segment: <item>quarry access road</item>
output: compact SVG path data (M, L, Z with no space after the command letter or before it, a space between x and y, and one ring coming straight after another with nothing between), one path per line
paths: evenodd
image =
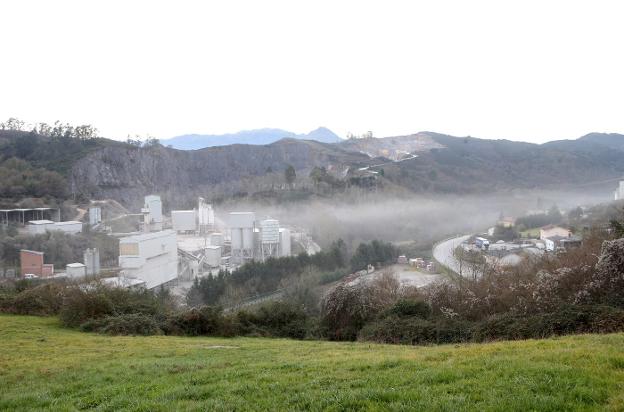
M470 238L470 235L462 235L460 236L454 237L443 241L435 245L433 249L433 256L437 261L448 269L458 274L460 273L460 265L453 252L457 247Z

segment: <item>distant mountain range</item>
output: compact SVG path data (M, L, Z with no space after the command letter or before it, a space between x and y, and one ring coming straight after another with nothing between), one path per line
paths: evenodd
M160 141L163 145L182 150L195 150L209 147L230 145L235 144L241 144L264 145L273 143L284 138L289 138L307 140L312 140L323 143L337 143L343 141L340 137L330 130L324 127L320 127L306 134L299 134L281 129L267 128L242 131L235 133L216 135L211 135L191 134L178 136L168 139L163 139Z

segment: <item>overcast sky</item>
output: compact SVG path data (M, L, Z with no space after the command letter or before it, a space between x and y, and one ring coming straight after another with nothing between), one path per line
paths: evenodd
M624 132L624 2L618 1L331 1L99 1L13 1L0 2L0 120L14 116L30 122L61 120L76 124L93 123L103 136L121 139L136 134L165 138L187 133L221 133L275 126L301 133L323 125L342 135L372 130L375 136L401 135L426 130L458 135L540 142L563 138L575 138L592 131Z

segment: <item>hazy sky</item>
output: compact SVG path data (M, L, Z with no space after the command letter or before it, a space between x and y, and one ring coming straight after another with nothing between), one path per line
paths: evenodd
M124 138L131 133L165 138L186 133L220 133L274 126L303 133L322 125L342 135L372 130L375 136L401 135L426 130L457 135L535 141L577 137L591 131L624 132L624 2L620 1L321 1L46 1L1 1L0 6L0 120L15 116L27 121L93 123L105 137Z

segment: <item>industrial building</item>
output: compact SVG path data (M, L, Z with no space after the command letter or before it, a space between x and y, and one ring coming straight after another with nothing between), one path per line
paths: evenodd
M143 228L145 232L159 231L162 230L163 219L162 210L162 202L160 196L156 195L149 195L144 197L144 205L141 211L144 218L143 223L144 227Z
M82 223L77 221L70 221L56 222L48 220L33 220L28 222L27 229L29 234L33 235L46 233L44 232L49 231L60 231L65 233L74 234L82 232Z
M42 277L48 277L54 275L54 264L44 264L44 253L42 252L22 249L20 252L20 264L22 277L27 274L31 274Z
M181 232L193 232L197 231L198 226L197 221L197 212L194 210L175 210L171 212L172 226L174 231Z
M119 265L122 269L121 273L123 277L145 281L145 287L151 289L175 280L178 275L178 254L176 233L173 229L131 236L120 239L120 248Z
M80 263L71 263L66 265L66 274L68 278L74 279L78 279L86 277L86 267L84 264Z
M55 222L48 220L33 220L29 221L26 227L29 234L32 235L43 234L47 231L53 228Z
M39 208L28 208L6 209L0 209L0 224L18 223L23 225L32 220L43 220L60 221L60 212L58 208L41 207Z

